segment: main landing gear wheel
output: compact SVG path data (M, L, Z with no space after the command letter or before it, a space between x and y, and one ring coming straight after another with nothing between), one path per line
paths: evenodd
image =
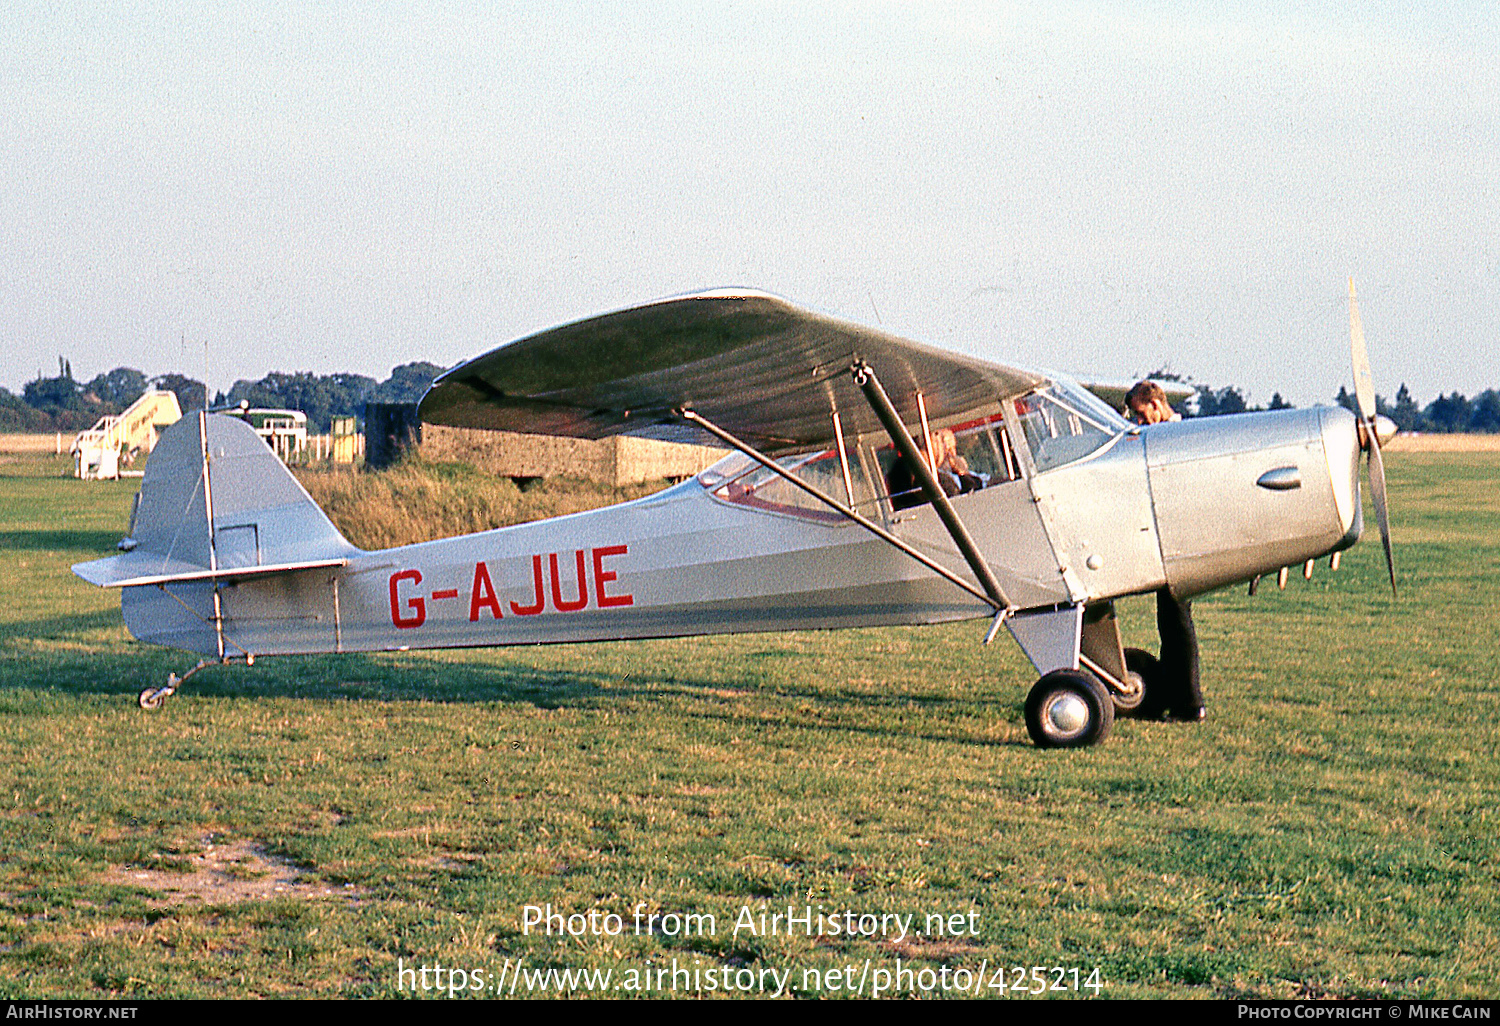
M1146 651L1135 648L1128 648L1124 650L1128 681L1133 684L1139 683L1138 696L1133 704L1127 705L1116 696L1116 713L1130 718L1143 719L1158 719L1165 711L1164 691L1161 681L1161 667L1157 657Z
M1101 682L1085 671L1063 669L1050 672L1038 680L1029 693L1025 708L1025 715L1028 732L1036 746L1046 748L1078 748L1097 744L1106 738L1114 722L1114 703Z

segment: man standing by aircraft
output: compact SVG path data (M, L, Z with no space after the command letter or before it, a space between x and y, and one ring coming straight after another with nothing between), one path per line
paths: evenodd
M1205 719L1206 712L1201 691L1198 648L1190 601L1178 601L1165 586L1157 591L1157 622L1161 643L1159 686L1163 688L1162 700L1154 700L1148 695L1147 702L1171 721L1198 722ZM1149 425L1182 419L1171 406L1163 389L1153 381L1145 380L1135 384L1126 395L1126 404L1132 419L1138 424Z

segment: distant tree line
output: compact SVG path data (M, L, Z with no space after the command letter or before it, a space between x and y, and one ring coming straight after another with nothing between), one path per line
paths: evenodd
M1404 432L1449 433L1500 433L1500 391L1489 389L1470 399L1455 391L1447 395L1440 395L1424 407L1418 405L1406 384L1402 383L1393 402L1380 395L1376 396L1377 412L1388 417ZM1265 406L1250 404L1241 390L1231 385L1217 389L1201 384L1193 384L1195 394L1174 407L1186 417L1210 416L1291 408L1278 391ZM1333 400L1337 404L1357 413L1357 399L1342 385ZM1158 371L1147 376L1162 380L1191 383L1169 372Z
M1490 388L1470 399L1455 391L1447 395L1440 395L1425 407L1419 407L1403 382L1392 404L1380 395L1376 397L1378 412L1390 418L1400 430L1439 433L1500 433L1500 392ZM1354 411L1357 406L1355 398L1342 387L1335 401Z
M137 369L120 367L81 383L74 378L70 362L60 357L57 377L40 377L26 384L19 396L0 386L0 432L76 432L92 426L100 417L120 413L150 387L174 392L184 412L205 408L207 391L204 383L174 372L149 378ZM307 413L309 429L326 433L334 416L362 416L365 402L415 403L443 368L425 361L397 366L385 382L357 374L314 375L308 372L274 372L257 381L238 380L226 395L220 391L213 398L212 407L231 406L246 402L252 407L296 409Z
M319 376L306 372L285 373L274 372L257 381L240 380L233 385L227 396L216 396L215 406L247 403L251 407L296 409L306 413L310 429L326 432L333 417L353 415L362 418L366 402L391 403L416 403L434 380L445 368L426 362L414 362L393 368L391 377L382 383L363 375L343 373Z
M1196 395L1184 404L1187 408L1180 410L1186 416L1211 416L1267 410L1290 409L1292 405L1284 400L1279 392L1274 393L1267 406L1250 405L1241 391L1232 385L1216 390L1204 385L1196 385Z
M60 357L57 377L40 377L24 386L20 397L0 386L0 432L75 432L89 427L102 416L121 412L150 386L175 392L184 412L205 407L206 385L176 372L150 378L134 368L120 367L81 383L74 379L70 362ZM241 380L213 397L213 407L239 405L302 410L307 416L310 430L327 432L333 416L362 416L365 402L416 403L443 368L428 362L414 362L395 367L384 382L359 374L316 375L309 372L274 372L257 381ZM1489 389L1470 399L1455 391L1419 407L1404 382L1392 402L1377 395L1377 410L1395 422L1400 430L1440 433L1500 433L1500 391ZM1291 408L1278 391L1265 406L1250 404L1243 390L1231 385L1215 389L1162 369L1146 376L1190 385L1196 393L1176 406L1184 416L1197 417ZM1342 386L1333 401L1354 411L1355 398Z

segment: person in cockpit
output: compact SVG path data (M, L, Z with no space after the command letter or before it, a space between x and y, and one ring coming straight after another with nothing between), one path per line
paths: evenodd
M983 487L983 481L978 475L971 473L968 463L957 451L957 441L953 431L945 428L932 433L932 456L936 462L935 478L947 496L970 493ZM900 510L925 504L928 500L922 492L905 460L898 457L886 479L893 509ZM914 438L923 461L927 461L920 440Z

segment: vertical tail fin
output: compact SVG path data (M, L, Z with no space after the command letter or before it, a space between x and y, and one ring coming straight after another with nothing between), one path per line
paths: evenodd
M199 414L181 419L164 433L147 465L132 520L131 537L121 543L123 554L74 566L81 578L106 587L219 577L236 570L244 573L340 562L357 553L287 469L248 424L231 417Z

